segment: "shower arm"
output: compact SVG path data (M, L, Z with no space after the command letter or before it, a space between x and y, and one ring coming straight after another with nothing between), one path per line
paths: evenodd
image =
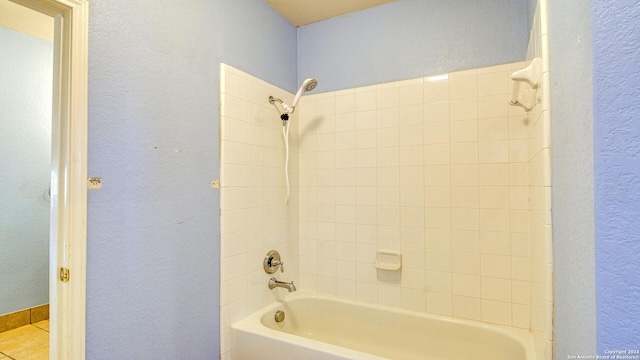
M269 96L269 102L275 106L275 102L277 101L281 103L283 107L284 113L288 115L293 113L295 109L295 106L290 106L285 103L284 102L284 101L278 98L272 97L274 96Z
M289 106L284 103L281 99L273 97L274 96L269 96L269 103L273 104L276 109L279 113L280 111L275 103L277 101L281 103L283 105L284 111L280 116L284 126L286 125L288 120L289 120L289 114L293 112L288 110L290 110Z
M287 105L282 99L276 98L272 96L269 96L269 102L272 104L279 110L275 102L280 102L283 107L283 111L284 111L283 115L287 115L293 113L294 108Z
M283 100L282 100L278 98L272 97L274 96L269 96L269 102L270 104L274 104L275 101L277 101L281 103L282 104L284 104Z

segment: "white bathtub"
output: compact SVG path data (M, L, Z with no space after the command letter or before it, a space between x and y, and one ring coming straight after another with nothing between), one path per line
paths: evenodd
M231 334L231 359L236 360L257 360L261 359L308 360L352 359L375 360L389 359L450 360L535 360L529 332L427 314L388 307L318 296L294 294L285 300L279 301L232 325ZM274 318L276 310L283 310L286 315L283 322L277 323Z

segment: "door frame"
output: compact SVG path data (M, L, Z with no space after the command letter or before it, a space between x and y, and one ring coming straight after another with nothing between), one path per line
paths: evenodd
M50 302L50 360L85 360L86 302L86 241L87 209L87 141L88 27L88 3L83 0L9 0L13 2L54 18L53 100L52 113L52 149L49 284ZM68 281L61 281L60 269L69 269Z

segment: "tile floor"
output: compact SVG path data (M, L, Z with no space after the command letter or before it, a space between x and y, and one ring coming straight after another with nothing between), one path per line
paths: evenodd
M20 327L15 329L0 333L0 360L48 360L49 346L49 320L45 320L40 322Z

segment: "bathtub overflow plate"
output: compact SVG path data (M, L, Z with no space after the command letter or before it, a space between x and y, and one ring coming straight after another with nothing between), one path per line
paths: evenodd
M284 311L279 310L275 312L275 321L278 323L283 322L285 318L285 314Z

